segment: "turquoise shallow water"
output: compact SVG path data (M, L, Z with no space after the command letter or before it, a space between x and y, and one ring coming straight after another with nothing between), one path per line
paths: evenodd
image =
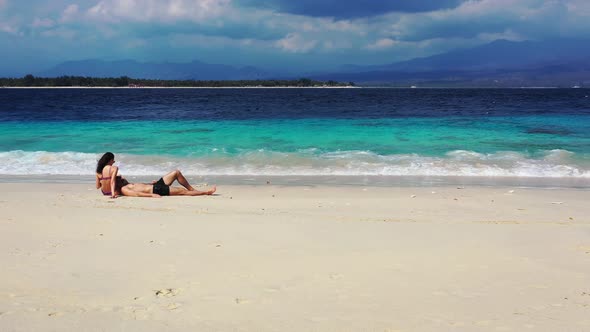
M425 119L419 118L361 120L357 119L327 119L212 121L171 121L79 122L0 122L0 150L5 151L15 150L60 152L67 151L98 153L108 150L131 154L148 155L167 155L179 157L198 157L216 155L232 156L248 151L295 152L314 149L319 153L350 151L363 151L383 155L415 153L426 156L441 156L451 151L460 150L488 153L511 151L533 155L556 149L571 151L584 159L590 151L590 122L583 116L547 116L543 117L513 117L469 118L460 117Z
M62 122L0 123L0 150L49 151L53 152L68 151L98 153L108 150L141 155L168 155L180 157L193 157L213 155L225 155L230 156L250 150L261 150L280 152L294 152L316 148L319 153L343 151L366 151L382 155L415 153L430 156L441 156L452 150L464 150L488 153L503 151L513 151L535 155L542 151L560 149L571 151L583 158L590 150L590 123L585 117L577 116L563 117L500 117L480 119L458 118L430 119L373 119L369 120L347 119L261 120L233 121L180 121Z
M0 122L0 154L12 162L0 167L0 174L40 173L83 174L92 170L93 164L100 154L106 151L117 152L120 161L129 165L129 172L140 175L163 172L170 167L180 167L196 174L341 175L394 175L559 176L587 177L590 169L590 124L584 116L556 116L474 118L462 117L374 119L276 119L206 121L189 120L76 122Z

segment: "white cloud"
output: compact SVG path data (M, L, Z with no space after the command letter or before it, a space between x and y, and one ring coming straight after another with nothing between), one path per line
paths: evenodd
M584 0L570 0L566 5L568 9L571 13L575 13L579 16L587 17L590 16L590 1Z
M348 49L353 49L354 47L353 43L349 40L343 39L339 40L325 40L322 44L323 50L326 51L332 51Z
M304 22L302 26L302 30L306 32L310 32L315 30L315 27L309 22Z
M385 35L404 40L422 40L436 38L481 38L482 42L490 40L495 36L514 40L531 39L540 39L558 37L571 37L582 36L590 30L590 22L587 18L590 13L590 2L586 0L469 0L455 8L423 13L413 13L401 15L396 21L392 21L389 25L383 23Z
M394 40L389 38L383 38L378 40L371 44L367 45L366 49L375 50L381 50L390 48L396 44L398 43Z
M75 19L79 14L79 6L76 4L71 4L66 7L61 16L60 20L63 24L63 22L67 22Z
M522 35L515 32L510 29L505 30L505 31L497 33L480 33L477 37L479 40L491 42L492 41L501 39L505 40L516 41L522 41L527 39Z
M197 47L205 45L215 48L224 48L239 45L243 46L264 47L269 42L263 42L256 39L242 39L236 42L236 40L221 36L213 36L197 34L178 34L167 38L168 45L172 47L186 48L187 47Z
M55 23L52 19L46 18L35 18L31 25L34 28L47 28L52 27L56 24Z
M87 13L90 17L101 20L110 21L130 20L142 22L156 21L165 22L173 22L179 20L201 21L221 16L226 11L230 8L231 0L146 0L142 1L134 0L104 0L99 2L94 6L88 9Z
M336 21L332 19L327 20L325 19L320 19L322 28L333 31L345 33L361 33L367 28L366 24L361 24L357 21L341 20Z
M134 39L130 40L123 46L128 49L132 49L144 47L148 45L147 41L146 41L142 39Z
M285 38L281 39L276 42L276 46L281 49L288 52L297 53L307 53L316 46L318 40L306 40L304 37L297 33L289 33Z
M21 32L20 34L18 28L12 25L10 25L7 23L0 22L0 32L3 32L15 35L23 34Z
M78 32L74 30L66 28L60 27L56 27L58 28L48 30L41 32L41 35L47 37L58 37L63 39L67 39L71 40L75 38L78 34Z

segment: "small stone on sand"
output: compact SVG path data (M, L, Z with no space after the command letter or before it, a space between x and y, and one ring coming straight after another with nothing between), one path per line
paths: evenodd
M179 291L177 290L179 289L169 288L165 288L167 289L156 290L155 293L156 296L161 296L172 297L177 295Z
M247 303L248 301L248 300L240 298L235 298L235 302L236 304L240 304Z
M169 310L174 310L178 309L181 305L177 303L173 303L169 304L166 308Z

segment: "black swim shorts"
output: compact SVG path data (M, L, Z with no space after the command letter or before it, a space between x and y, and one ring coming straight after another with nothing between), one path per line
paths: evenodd
M169 196L170 192L170 186L166 185L164 182L163 178L160 178L153 186L153 193L162 196Z

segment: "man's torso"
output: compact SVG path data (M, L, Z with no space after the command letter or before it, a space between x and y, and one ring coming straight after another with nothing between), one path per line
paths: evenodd
M153 185L149 184L137 183L133 183L126 186L124 186L128 189L137 192L139 192L151 194L153 190Z

